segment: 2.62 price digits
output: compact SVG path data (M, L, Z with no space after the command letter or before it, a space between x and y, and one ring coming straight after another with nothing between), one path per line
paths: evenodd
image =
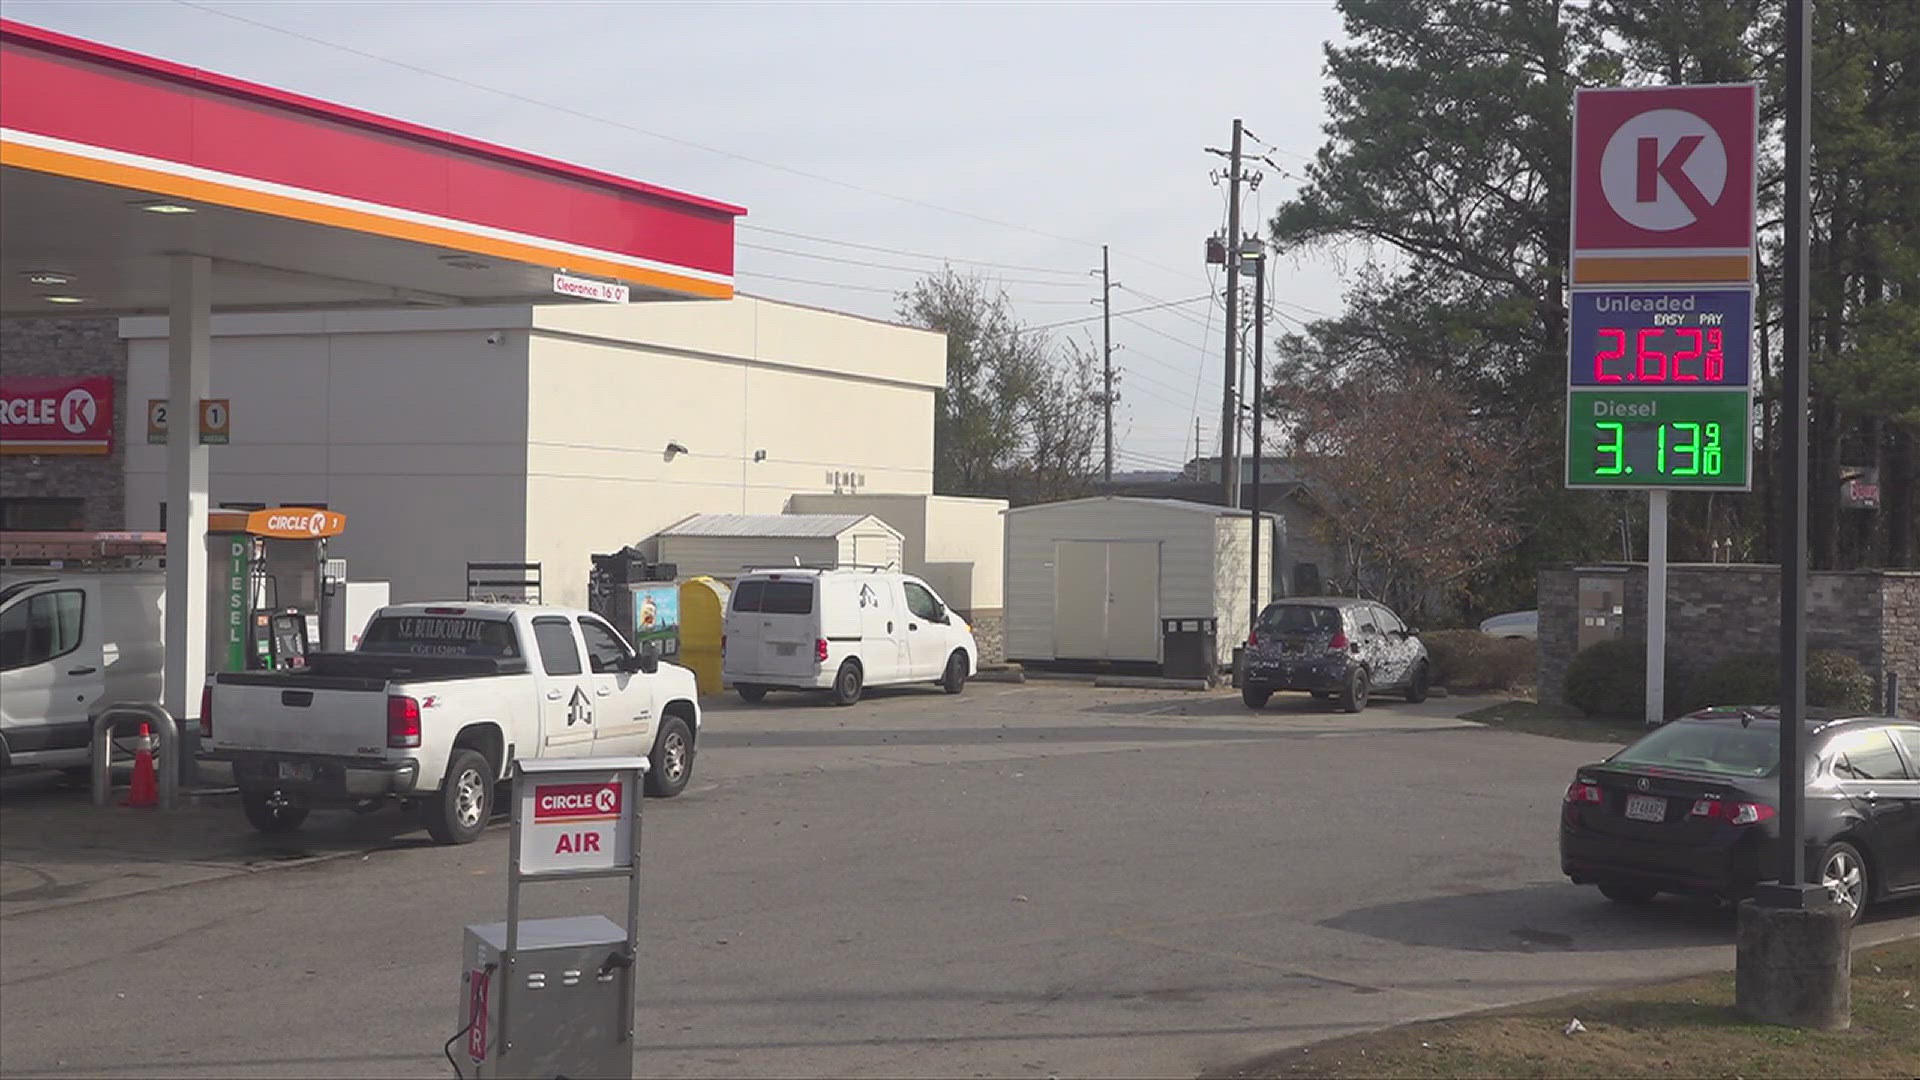
M1679 477L1717 477L1722 474L1724 463L1721 424L1713 422L1676 422L1654 425L1654 471L1658 476ZM1596 437L1594 476L1624 476L1634 473L1629 451L1629 424L1615 421L1594 421ZM1635 430L1644 430L1644 425L1634 425Z
M1626 329L1602 326L1597 332L1603 347L1594 356L1594 378L1599 383L1723 382L1725 378L1724 331L1717 327L1645 327L1636 332L1632 359L1628 358L1628 335ZM1653 346L1667 344L1659 339L1670 332L1686 347L1667 351Z

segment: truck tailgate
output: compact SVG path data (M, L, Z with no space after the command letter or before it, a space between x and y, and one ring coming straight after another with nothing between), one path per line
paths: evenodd
M384 682L287 678L270 679L220 676L212 689L212 737L206 744L212 750L256 750L360 757L385 754L387 737L387 694Z

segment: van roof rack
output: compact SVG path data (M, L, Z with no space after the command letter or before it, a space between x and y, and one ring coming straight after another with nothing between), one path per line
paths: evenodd
M795 570L865 570L871 572L897 571L900 566L895 562L883 564L833 563L802 563L797 560L791 566L756 564L743 564L740 568L743 572L754 573L772 573Z
M50 531L46 532L8 531L0 534L0 566L52 570L73 569L96 570L162 570L165 564L166 534L162 532L113 531L91 532Z

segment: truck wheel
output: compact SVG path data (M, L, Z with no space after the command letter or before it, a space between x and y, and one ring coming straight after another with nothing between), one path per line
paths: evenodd
M831 699L836 706L849 706L855 704L860 699L863 683L862 671L858 663L850 659L844 662L838 670L831 693Z
M768 687L754 684L737 684L735 689L742 700L748 703L758 703L764 700L768 692Z
M966 654L962 651L956 650L951 656L940 684L943 690L949 694L958 694L963 691L968 679L968 664Z
M276 791L266 790L242 789L240 793L243 811L250 824L262 834L279 834L295 830L301 826L310 812L310 806L295 803Z
M467 844L477 839L484 830L491 814L494 786L487 759L475 750L458 747L450 756L441 790L423 802L424 825L435 842L445 845Z
M664 798L675 796L682 791L690 779L693 755L690 731L685 721L677 716L668 716L663 721L649 756L649 766L645 779L645 790L648 795Z

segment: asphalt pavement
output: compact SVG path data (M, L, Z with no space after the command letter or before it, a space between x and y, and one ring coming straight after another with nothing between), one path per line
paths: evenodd
M1725 911L1674 899L1623 910L1558 876L1554 823L1569 774L1599 747L1481 728L1454 718L1484 701L1381 702L1353 717L1291 695L1252 715L1233 694L1100 689L1071 681L973 685L961 698L923 690L886 691L849 710L775 694L763 707L723 704L711 709L693 783L679 799L647 802L636 1073L651 1076L1189 1076L1281 1048L1384 1025L1732 965L1733 919ZM448 1076L440 1044L457 1029L461 926L504 916L505 828L463 848L435 848L400 815L318 814L294 837L255 838L232 806L205 806L166 814L75 806L53 781L0 786L0 1066L5 1076ZM622 884L530 886L527 917L620 911ZM1873 917L1855 937L1862 942L1920 933L1920 911L1910 905Z

